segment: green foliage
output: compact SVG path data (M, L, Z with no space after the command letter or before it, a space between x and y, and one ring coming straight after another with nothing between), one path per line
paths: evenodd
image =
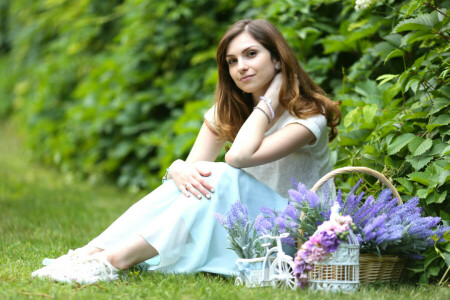
M450 269L450 232L447 232L444 236L443 241L439 241L439 239L435 237L433 238L435 242L434 247L430 247L424 254L425 258L421 261L415 261L411 269L412 272L421 274L420 281L424 283L429 283L430 279L439 280L438 284L445 286L448 280L446 277ZM439 273L443 269L447 271L443 276ZM440 274L443 277L438 278Z
M5 1L1 12L9 17L9 30L0 32L12 38L12 49L0 58L0 66L8 66L0 72L13 74L12 79L0 84L2 115L13 110L29 131L29 144L37 158L56 166L64 173L77 177L88 176L92 183L105 174L116 180L119 185L134 188L156 187L160 181L161 173L177 158L186 156L201 125L203 114L213 100L213 91L216 83L215 50L220 34L229 25L233 3L229 1L215 1L211 8L211 1L145 1L139 0L99 2L95 1L32 1L19 1Z
M416 195L421 199L421 204L428 215L441 216L446 225L450 221L445 211L449 211L448 190L450 190L449 177L449 130L450 116L448 107L450 91L448 74L450 67L449 63L450 17L444 7L448 7L449 1L438 3L419 1L387 1L389 5L379 5L375 8L360 12L350 12L345 16L349 23L346 28L357 27L361 24L371 24L382 16L389 17L390 21L382 23L372 35L360 34L355 41L353 33L341 29L333 35L328 35L325 41L334 40L342 41L338 48L331 48L329 43L324 50L341 56L343 52L360 51L361 56L348 67L342 83L333 87L334 95L343 102L344 121L340 136L334 145L338 156L336 167L351 165L360 165L379 170L395 182L400 193L405 196L404 200ZM425 265L421 270L421 282L427 282L431 277L435 279L445 271L445 264L433 265L433 273ZM433 254L431 249L425 253L425 261ZM380 189L378 185L373 185L374 190ZM448 242L443 246L448 247Z

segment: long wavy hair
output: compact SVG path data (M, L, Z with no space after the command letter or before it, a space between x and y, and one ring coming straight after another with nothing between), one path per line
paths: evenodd
M330 100L325 93L310 77L301 67L294 53L280 32L269 22L262 19L257 20L241 20L233 24L227 31L221 40L217 49L218 81L215 98L216 109L215 114L215 125L219 136L224 139L233 142L239 130L252 111L253 105L252 95L244 92L237 87L230 75L229 68L226 58L226 52L229 44L235 37L244 32L251 34L253 38L265 47L271 54L272 59L280 62L283 81L279 96L280 104L287 109L289 113L303 119L307 118L313 115L322 114L327 118L327 125L330 129L329 141L333 140L337 134L337 127L341 121L341 114L337 103Z

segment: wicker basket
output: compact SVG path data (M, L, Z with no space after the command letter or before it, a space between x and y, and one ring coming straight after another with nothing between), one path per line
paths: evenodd
M374 254L361 254L359 258L360 269L359 272L359 278L360 282L390 281L396 283L400 279L404 269L404 260L398 256L390 255L386 255L378 256ZM388 179L382 174L372 169L364 167L344 167L332 171L324 176L310 189L315 192L328 180L338 175L348 173L354 173L354 172L367 174L375 177L392 191L394 197L398 199L398 204L403 204L399 193Z

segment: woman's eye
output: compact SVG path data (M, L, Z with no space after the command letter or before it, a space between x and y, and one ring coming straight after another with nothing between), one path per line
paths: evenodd
M228 62L229 65L231 65L235 63L237 61L234 59L229 59Z
M252 57L256 55L258 53L255 51L249 51L248 54L249 57Z

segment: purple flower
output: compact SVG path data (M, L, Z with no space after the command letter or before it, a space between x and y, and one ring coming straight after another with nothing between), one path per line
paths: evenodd
M283 217L279 216L274 219L274 220L280 230L281 231L285 231L286 227L286 221Z
M237 223L241 223L239 224L244 227L248 222L248 210L246 206L242 204L238 199L236 202L231 205L231 207L226 216L226 224L229 229L235 228L234 227Z
M291 247L295 247L296 245L295 239L290 235L288 237L284 238L281 239L282 243L287 245Z
M435 229L434 234L435 234L439 237L437 238L442 238L444 234L448 231L450 231L450 226L441 226L443 225L439 226ZM443 242L444 240L442 239L440 240L439 241L439 242Z
M376 233L372 231L373 232L369 232L366 236L365 234L364 241L367 242L372 240L376 237Z
M340 242L336 235L333 231L324 231L319 234L320 236L321 244L325 251L329 253L336 251L340 243Z
M319 197L313 192L306 188L304 184L300 182L297 186L297 190L293 189L289 190L288 193L292 202L296 202L301 208L303 206L303 202L308 202L311 207L314 208L317 206L320 201Z
M382 205L380 206L385 207L388 202L389 202L392 197L392 191L389 189L385 189L384 188L378 197L377 201L377 205ZM396 200L395 198L394 200Z
M320 203L320 200L316 193L313 192L309 190L307 190L307 199L311 207L314 208Z
M293 178L290 178L294 188L298 186L298 182Z
M350 195L344 205L342 209L342 213L348 215L354 216L356 212L357 212L362 199L365 193L363 192L362 191L358 197L357 197L354 195Z
M264 217L265 216L261 214L256 217L254 224L255 229L257 230L258 234L262 236L263 235L271 231L273 227L273 225L268 219Z
M367 225L363 228L363 231L365 235L367 235L371 232L375 230L377 230L382 227L385 227L385 222L387 218L388 217L384 214L382 214L374 219Z
M283 210L282 216L286 218L291 218L292 220L296 220L298 219L300 214L299 210L294 207L294 206L290 204L289 203L284 211Z
M376 211L376 206L372 205L374 204L374 199L372 195L370 195L360 209L355 213L353 217L354 223L361 227L365 226L365 224Z
M386 240L386 241L390 242L398 240L402 238L403 232L403 225L395 225L387 228L387 232L389 235Z
M392 214L397 214L400 216L406 216L410 215L410 213L416 210L417 206L419 203L419 198L417 197L413 197L415 198L412 198L406 202L400 205L399 205L392 209Z
M338 202L340 207L344 207L344 204L342 200L342 192L340 188L337 193L336 201Z
M276 212L274 210L266 207L261 207L260 210L262 213L271 218L277 217L275 216L277 215Z
M440 221L441 219L438 217L426 217L422 218L417 218L411 221L411 226L408 231L408 234L417 236L418 237L425 238L429 237L434 234L433 233L432 228L436 226Z
M379 245L383 243L388 239L389 235L388 232L387 234L385 229L382 233L377 232L377 236L378 235L375 240L375 242L378 246Z
M357 183L352 187L349 193L349 197L351 195L355 195L354 194L359 187L363 181L363 179L359 179Z
M395 198L393 199L391 199L385 206L381 211L384 213L389 214L393 213L392 212L392 209L396 207L398 203L397 199Z
M226 224L226 220L221 214L217 213L214 215L217 221L223 226L227 225Z

